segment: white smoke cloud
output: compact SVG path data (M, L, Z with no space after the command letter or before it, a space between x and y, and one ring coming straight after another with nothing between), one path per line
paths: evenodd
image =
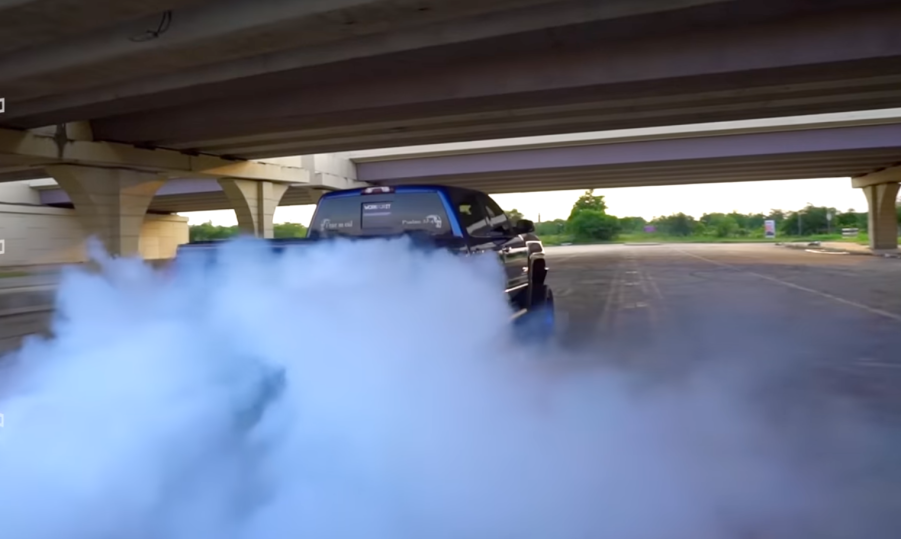
M846 441L870 432L838 430L830 449L854 449L854 458L807 466L810 448L801 455L724 378L712 375L648 386L635 375L602 366L568 368L563 352L539 353L516 346L508 326L509 311L499 291L503 276L491 260L413 251L404 241L333 242L277 256L252 241L226 245L214 266L184 260L174 273L154 272L136 260L104 260L102 274L69 273L61 285L54 341L33 340L6 361L0 407L6 422L0 433L0 536L21 539L204 539L260 539L285 536L344 539L557 538L699 539L761 537L851 537L864 529L872 539L886 524L847 497L852 481L844 474L823 472L837 462L859 463L864 450ZM864 470L840 468L860 480Z

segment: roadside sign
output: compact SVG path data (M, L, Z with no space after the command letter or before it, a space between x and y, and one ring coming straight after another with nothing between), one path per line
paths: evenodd
M652 225L648 225L644 227L644 232L647 233L652 233L656 232L656 227Z
M775 238L776 232L775 220L765 220L764 224L765 232L765 238Z

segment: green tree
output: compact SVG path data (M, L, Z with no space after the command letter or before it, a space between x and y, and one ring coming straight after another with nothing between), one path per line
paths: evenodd
M740 229L737 219L731 215L726 215L717 222L715 232L717 237L723 238L735 236Z
M625 233L635 233L642 232L647 222L643 217L624 217L619 219L620 226L620 230Z
M274 225L274 238L302 238L306 237L307 229L304 225L297 223L280 223Z
M606 204L603 196L593 194L593 190L588 190L574 203L568 220L573 218L575 214L581 211L588 210L598 211L602 214L606 215Z
M589 209L585 209L574 213L568 221L568 230L577 238L585 240L610 240L614 238L619 231L619 222L616 217L608 215L601 211Z
M603 196L593 194L593 190L587 190L574 204L567 222L567 230L578 239L587 240L611 240L617 235L620 229L620 224L618 218L606 214L606 204Z
M189 226L189 241L193 242L217 240L222 240L234 237L239 234L239 230L237 226L228 227L220 226L214 226L210 221L199 225L193 225Z
M555 220L536 223L536 233L538 236L547 235L556 235L563 234L566 230L567 222L561 219L557 219Z
M729 237L745 237L763 230L763 223L766 217L762 214L742 214L734 211L728 214L716 213L704 214L698 221L704 226L695 228L704 231L703 235L718 237L722 238Z
M216 226L209 222L196 225L189 226L189 241L193 242L217 240L225 240L238 236L241 232L238 226L224 227L226 226ZM306 236L307 228L301 224L295 223L280 223L274 225L274 238L302 238Z
M755 234L762 233L764 226L764 222L768 217L761 213L753 214L740 214L736 212L733 212L728 215L736 221L738 228L735 233L735 235L744 237Z
M835 230L838 232L843 228L853 228L866 229L867 213L865 212L856 212L850 208L847 212L837 213L833 221ZM901 214L901 210L899 210L899 214Z
M719 236L718 232L720 227L720 223L726 218L726 214L714 212L716 213L707 213L702 215L697 223L704 226L696 226L694 229L696 234L699 229L703 230L703 236Z
M824 234L831 230L834 232L836 228L840 228L834 220L831 226L827 218L827 213L831 213L838 218L839 212L834 208L814 206L810 203L804 208L795 212L790 212L786 217L786 219L779 224L779 232L785 235L807 235Z
M782 222L778 224L778 230L781 235L794 236L808 234L807 229L805 225L803 212L798 211L796 212L788 212Z
M516 223L524 218L523 214L515 208L505 212L509 220L515 225Z
M657 228L657 231L665 235L676 236L690 236L694 230L697 221L692 217L681 212L665 217L659 217L653 220L651 224Z

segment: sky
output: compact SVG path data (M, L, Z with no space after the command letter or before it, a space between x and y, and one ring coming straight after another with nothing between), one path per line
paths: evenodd
M794 210L809 204L833 207L841 211L852 209L863 212L866 208L866 200L861 190L852 188L850 178L819 179L641 187L631 187L595 190L595 195L603 195L608 206L608 213L621 217L639 216L649 220L655 217L680 212L698 217L704 213L737 211L741 213L765 213L772 209ZM517 209L528 219L544 221L567 217L574 202L585 191L581 190L569 191L558 191L492 195L503 209ZM181 213L189 218L189 224L198 224L209 221L216 225L229 226L238 224L233 210L219 210L215 211ZM281 206L276 209L274 219L276 223L292 222L308 225L313 213L314 206Z
M605 196L609 213L620 217L639 216L649 220L655 217L681 212L697 217L703 214L716 212L765 213L773 209L794 210L809 204L831 207L844 211L851 209L864 212L867 206L863 191L851 187L851 178L834 178L795 180L788 178L781 181L773 181L597 189L594 194ZM354 159L471 149L592 140L699 132L707 133L740 129L782 128L786 126L829 124L848 122L876 123L901 119L901 108L712 123L494 140L347 152L344 156ZM529 220L544 221L567 217L573 204L585 190L499 194L492 196L504 210L517 209ZM209 221L216 225L229 226L237 224L233 210L183 213L192 225ZM274 217L276 223L292 222L309 225L314 206L279 206Z

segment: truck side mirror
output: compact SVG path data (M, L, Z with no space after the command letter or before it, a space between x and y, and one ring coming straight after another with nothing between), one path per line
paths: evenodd
M518 234L525 234L534 233L535 229L534 223L530 220L525 219L521 219L515 224L515 229Z

